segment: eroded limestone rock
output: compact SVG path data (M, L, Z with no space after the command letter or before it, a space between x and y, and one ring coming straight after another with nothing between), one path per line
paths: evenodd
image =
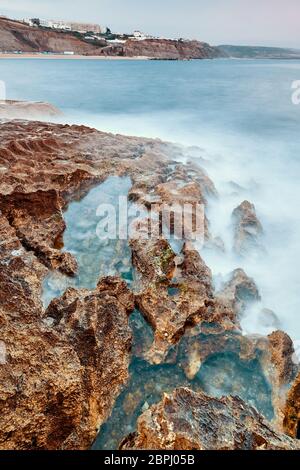
M300 449L300 443L283 434L276 432L266 420L253 408L247 405L237 397L226 397L219 399L212 398L200 392L196 393L186 388L176 389L170 396L165 394L161 402L153 406L142 414L138 420L137 432L130 435L121 442L120 450L135 450L139 449L154 450L284 450Z
M291 388L288 393L284 411L284 419L283 424L285 432L289 435L294 438L300 439L300 372L293 383Z
M187 327L203 322L215 322L220 313L214 307L212 288L211 272L195 249L187 244L184 245L181 256L176 256L166 241L136 240L131 243L133 254L133 262L144 280L141 286L141 290L136 296L137 306L154 330L154 342L146 358L154 363L159 363L164 360L171 346L178 342ZM224 315L221 321L232 320L232 315Z
M254 249L261 251L263 249L261 241L263 230L262 226L256 214L255 206L248 201L244 201L233 211L232 218L234 226L234 246L233 248L236 253L243 256Z
M132 294L128 290L124 282L116 278L104 278L95 291L78 291L70 288L62 298L53 301L45 314L44 318L40 318L39 302L30 289L25 294L33 296L31 310L35 308L36 318L27 319L19 309L27 305L20 295L21 305L1 305L0 314L0 336L2 348L5 347L5 360L2 359L0 367L0 401L1 405L0 426L0 449L88 449L95 438L99 428L109 415L115 400L128 377L129 356L131 344L131 334L128 324L128 315L134 307ZM9 307L15 310L11 315L14 321L9 320Z
M237 269L231 273L229 281L224 284L219 292L217 292L216 296L219 302L235 312L238 317L245 311L246 306L252 303L260 300L260 295L257 287L253 279L248 276L242 269Z

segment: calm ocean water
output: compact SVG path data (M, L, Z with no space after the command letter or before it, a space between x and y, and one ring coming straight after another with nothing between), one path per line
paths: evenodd
M8 99L49 101L65 112L64 121L82 123L107 131L160 138L201 147L201 156L206 159L205 167L215 183L220 194L220 200L210 205L210 218L214 235L221 235L228 249L225 257L210 252L204 255L216 278L241 265L231 253L230 213L244 198L254 202L265 229L266 255L258 259L247 259L241 264L247 273L255 278L262 295L262 307L271 308L279 316L282 326L296 342L300 340L300 298L299 294L300 236L300 220L298 210L300 199L299 179L300 173L300 106L293 105L291 85L294 80L300 80L300 61L262 61L228 60L180 62L158 61L142 61L18 60L0 60L0 79L6 82ZM258 324L256 311L250 311L243 321L244 331L266 333L265 326ZM233 191L231 181L241 185L240 191Z

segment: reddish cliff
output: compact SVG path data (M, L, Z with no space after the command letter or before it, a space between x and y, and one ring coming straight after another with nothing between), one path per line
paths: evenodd
M159 39L149 39L151 40L136 41L128 40L124 47L124 55L131 57L132 56L145 56L153 58L166 59L200 59L221 57L219 51L215 48L206 43L197 41L190 41Z
M36 27L31 27L23 23L3 18L0 18L0 48L2 52L22 51L23 52L42 52L46 51L51 52L56 52L73 51L77 54L88 55L99 55L102 49L98 46L84 41L69 33L40 29Z
M97 55L130 57L143 56L160 59L199 59L221 57L221 52L216 48L212 47L206 43L195 41L190 41L159 39L152 39L140 41L129 40L124 44L119 44L109 45L104 39L99 41L91 42L87 41L71 33L50 30L29 26L20 22L0 17L0 52L9 52L18 51L30 53L37 52L44 52L61 53L65 51L72 51L76 54L83 55Z

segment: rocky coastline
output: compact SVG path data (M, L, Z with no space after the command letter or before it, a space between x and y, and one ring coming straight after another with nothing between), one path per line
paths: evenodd
M90 449L102 428L114 413L119 420L121 410L115 410L118 399L132 385L122 403L122 413L136 420L134 432L115 437L120 449L196 449L203 450L274 449L291 450L300 449L299 432L300 426L299 367L295 358L292 340L276 327L276 315L272 312L263 312L274 325L274 332L268 336L247 336L241 331L240 321L247 306L261 298L254 280L241 269L236 269L219 290L215 287L210 269L198 249L187 239L177 251L162 234L156 239L130 238L133 277L129 283L116 274L99 278L95 289L69 287L61 297L52 299L46 308L42 301L43 282L54 271L70 278L78 276L78 261L74 254L63 250L66 225L64 213L73 201L81 201L89 191L112 176L132 179L127 201L148 207L157 198L161 203L203 204L205 211L210 199L218 197L213 181L195 160L191 149L156 140L109 134L83 126L24 120L24 113L19 119L4 118L0 125L0 416L0 449L19 450L56 449ZM239 256L248 256L252 250L263 249L263 228L250 201L243 201L232 215L234 248ZM229 396L214 396L196 380L204 369L210 374L210 362L219 360L251 372L250 379L236 376L238 385ZM134 360L159 377L159 398L151 405L142 398L151 383L137 384L131 380ZM204 244L220 249L222 243L214 238L205 212ZM206 381L222 392L226 378L221 374ZM171 381L165 366L177 371ZM140 224L148 224L147 213ZM146 326L139 331L141 320ZM49 104L49 117L54 112Z

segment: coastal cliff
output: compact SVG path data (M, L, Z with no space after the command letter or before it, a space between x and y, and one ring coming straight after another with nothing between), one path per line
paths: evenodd
M208 59L221 57L223 56L222 52L206 43L198 41L159 39L149 39L140 41L129 40L123 45L105 48L102 52L106 55L115 55L117 54L128 57L136 57L141 56L156 59L183 60L181 59Z
M137 41L128 39L125 44L111 44L104 39L91 41L85 39L84 35L75 34L69 32L55 31L43 28L33 27L20 22L0 17L0 46L1 52L44 53L42 52L55 53L63 53L66 51L72 51L75 55L100 56L145 57L161 59L194 59L215 58L223 55L218 49L213 47L206 43L195 41L169 40L165 39L156 39Z
M105 443L111 447L177 449L294 449L298 448L298 388L294 384L287 401L286 392L296 378L299 368L293 361L294 351L291 339L281 330L264 337L242 335L240 320L247 305L259 301L260 295L254 281L241 269L235 270L219 291L214 287L211 270L192 243L186 239L177 252L163 234L154 240L132 237L128 241L131 252L131 277L126 280L109 272L98 279L95 288L83 288L78 277L79 259L75 253L63 250L66 225L64 214L73 201L80 203L91 189L99 186L110 177L130 177L129 202L147 207L155 200L157 212L164 203L204 205L204 244L217 247L209 226L206 210L208 198L219 197L213 182L193 158L191 149L156 140L109 134L86 127L18 120L1 122L0 173L0 449L89 449L106 421L109 432ZM62 296L52 296L49 305L44 305L42 296L46 278L53 275L61 281L78 280L76 286L68 284ZM213 393L224 390L228 368L235 398L210 397L202 392L206 379ZM249 208L254 219L254 207L245 201L239 208L240 219L234 221L233 232L244 241L240 228ZM77 232L79 248L84 257L88 257L89 246ZM196 379L203 369L207 374L204 383ZM148 217L138 220L139 226L148 227ZM128 437L128 421L137 431ZM90 219L80 221L91 231ZM202 432L207 425L212 431L211 435ZM247 255L248 243L243 246L243 256ZM219 360L221 365L218 374L215 368ZM110 263L120 263L109 256ZM122 399L115 403L122 390Z
M95 55L100 54L101 50L99 46L86 42L69 33L47 30L29 26L20 22L4 18L0 18L0 48L2 52L13 52L17 51L25 53L52 52L62 53L65 51L72 51L77 54L84 55Z

